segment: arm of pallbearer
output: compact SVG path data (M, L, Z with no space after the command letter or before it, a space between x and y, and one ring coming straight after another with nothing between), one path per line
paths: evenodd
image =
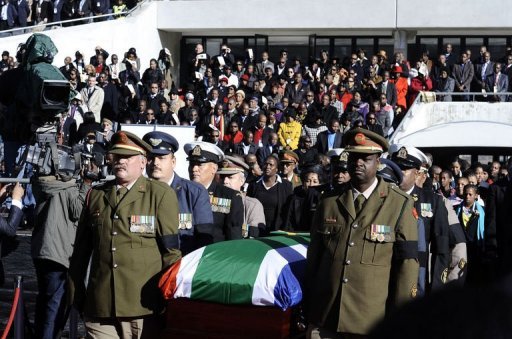
M393 306L397 306L415 298L417 294L417 284L419 272L418 251L418 240L417 221L413 209L415 212L412 198L408 198L402 207L401 215L396 226L396 238L392 264L392 274L390 282L390 293L395 298L392 301Z
M181 252L179 249L178 221L179 210L177 197L174 191L169 186L169 189L164 191L164 193L157 207L156 213L156 217L158 224L157 237L162 257L162 269L165 269L181 258Z
M226 231L226 239L231 240L242 239L242 225L244 221L244 207L242 199L241 194L237 192L238 193L234 194L231 200L231 205L227 223L225 233Z
M92 230L94 225L89 208L87 203L88 199L86 197L86 202L82 211L78 225L77 230L72 257L71 256L68 279L68 296L67 305L72 305L74 304L78 311L82 311L86 300L86 290L85 279L90 258L92 251L93 241ZM88 190L87 196L91 195L93 190Z
M197 192L197 197L193 203L193 220L195 229L196 237L196 243L197 247L205 246L213 242L213 216L210 202L208 192L204 187L198 187Z
M431 227L432 237L431 235L432 243L431 247L432 259L432 266L431 273L432 289L434 290L444 285L447 281L450 262L449 231L448 212L442 197L440 195L434 194L434 203L435 213L433 217L433 224Z

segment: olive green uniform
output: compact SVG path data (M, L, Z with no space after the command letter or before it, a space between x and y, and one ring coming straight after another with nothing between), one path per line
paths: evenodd
M175 192L166 184L141 176L118 204L116 194L117 189L114 181L99 185L89 191L78 229L70 270L71 280L74 290L75 303L87 317L101 318L122 317L139 317L160 312L162 308L161 296L157 286L160 272L181 257L178 244L178 202ZM86 288L84 281L89 261L92 255L88 284Z
M338 332L364 335L369 333L373 326L384 317L390 308L412 299L416 296L419 265L417 259L417 224L413 210L413 200L397 188L389 185L379 178L378 185L371 194L360 212L356 215L353 192L350 185L329 193L321 200L317 208L311 232L311 243L308 250L306 279L307 289L306 303L311 324Z

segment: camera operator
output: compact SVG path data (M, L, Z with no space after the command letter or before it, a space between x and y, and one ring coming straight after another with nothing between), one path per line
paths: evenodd
M54 176L41 176L36 179L33 186L33 191L37 202L36 213L36 222L32 237L32 256L37 275L38 291L36 302L35 327L35 337L52 339L58 337L65 324L65 296L66 292L65 287L69 265L69 260L71 256L76 233L76 226L84 204L86 193L91 184L91 180L84 177L82 185L77 184L76 180L62 176L58 179Z
M16 230L23 217L22 207L22 198L24 194L24 188L18 183L13 186L12 184L5 185L1 188L0 193L0 201L4 201L8 197L8 192L12 187L11 198L12 196L11 208L7 218L0 217L0 236L2 239L2 243L5 239L9 239L5 237L12 237L16 235ZM4 271L2 262L0 257L0 287L4 284L5 277L4 276Z

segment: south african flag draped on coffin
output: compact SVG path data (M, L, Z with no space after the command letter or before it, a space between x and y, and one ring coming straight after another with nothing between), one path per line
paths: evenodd
M305 268L307 247L310 240L309 235L281 235L264 238L228 241L212 244L190 253L182 258L166 271L160 280L159 286L166 299L179 298L183 297L193 299L226 304L248 304L266 306L277 306L284 310L299 303L302 298L301 283Z

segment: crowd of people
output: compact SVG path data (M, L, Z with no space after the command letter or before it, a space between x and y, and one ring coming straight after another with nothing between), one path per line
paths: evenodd
M509 48L504 60L493 62L484 45L473 61L466 50L458 62L449 44L434 62L425 52L417 62L408 62L399 51L389 59L384 50L368 57L362 48L341 62L324 51L306 66L282 49L279 59L271 61L266 51L259 60L235 57L228 45L222 45L219 55L210 57L198 43L193 56L182 64L190 70L190 79L183 79L180 89L171 77L171 52L164 47L143 71L135 47L121 54L111 54L98 45L88 61L81 50L65 58L62 70L75 94L68 110L59 116L57 141L91 156L91 166L83 173L83 186L44 183L43 201L50 205L49 195L61 197L57 201L71 206L62 227L79 224L74 249L66 243L65 256L52 250L48 239L70 239L76 235L42 232L48 223L36 223L34 260L41 284L36 326L41 337L52 337L63 327L65 279L69 268L76 305L85 312L88 333L127 333L146 324L147 316L158 313L153 275L200 246L220 241L268 236L272 231L311 232L312 242L308 255L307 292L310 313L310 332L318 337L334 332L367 335L375 323L384 316L387 294L395 296L398 303L437 291L447 284L478 285L491 282L508 272L510 235L507 231L510 163L470 164L456 157L451 164L437 164L433 157L409 145L389 145L387 141L421 91L439 91L438 100L470 100L466 96L452 97L451 92L479 92L479 100L506 101L512 80L512 53ZM123 124L194 126L197 140L183 145L171 135L161 132L150 132L141 139L118 128ZM175 174L175 153L181 146L188 155L189 180ZM94 186L97 177L91 174L105 164L115 181ZM1 71L16 67L17 61L5 51L0 62ZM166 221L164 209L153 210L163 202L179 219ZM135 284L128 287L115 279L148 280L148 285ZM350 319L338 316L346 307L352 309ZM373 284L356 285L371 275ZM91 282L87 287L82 284L87 273ZM92 254L90 273L84 270ZM370 311L354 312L363 305ZM143 290L144 298L133 300ZM373 295L371 302L360 298Z
M9 30L19 28L18 32L23 33L32 29L39 30L52 27L52 23L58 23L62 21L77 19L84 19L70 22L66 22L61 25L65 27L87 23L91 22L93 16L104 16L99 18L94 18L94 21L102 21L111 18L116 19L125 15L127 11L133 8L137 5L137 0L100 0L96 1L86 0L22 0L18 1L12 0L4 0L0 2L0 31ZM104 15L112 14L111 17Z

